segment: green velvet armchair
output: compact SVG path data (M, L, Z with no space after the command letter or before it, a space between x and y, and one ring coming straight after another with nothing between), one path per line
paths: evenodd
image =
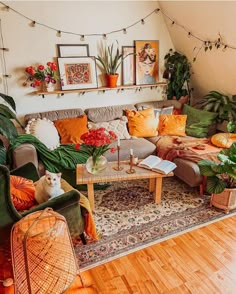
M79 203L80 193L76 190L72 190L63 194L44 203L38 205L20 214L15 208L11 200L10 189L10 174L24 177L33 180L35 183L39 178L38 173L33 163L30 162L10 172L6 166L0 165L0 242L9 237L11 228L13 224L26 215L35 211L42 210L47 207L50 207L61 214L66 218L70 232L72 237L80 237L83 243L83 244L87 244L84 236L85 220L85 212Z

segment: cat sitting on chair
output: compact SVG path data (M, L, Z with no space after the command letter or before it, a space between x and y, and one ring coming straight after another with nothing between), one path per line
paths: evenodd
M40 178L36 183L35 192L35 200L40 204L47 201L52 198L56 197L66 192L61 188L61 173L53 173L46 170L45 175Z

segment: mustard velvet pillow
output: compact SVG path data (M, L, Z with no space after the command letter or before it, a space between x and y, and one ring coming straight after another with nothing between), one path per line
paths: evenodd
M70 118L58 120L54 121L54 125L55 125L57 129L61 139L61 144L75 144L82 143L82 141L80 138L84 133L88 132L87 122L87 118L86 114L76 118Z
M185 129L186 125L187 115L178 115L164 114L160 114L159 119L159 129L158 127L159 135L161 135L186 136Z
M126 110L126 114L128 119L128 125L129 133L131 136L140 137L150 137L158 135L157 127L158 123L158 119L155 117L153 108L149 108L147 109L138 111L132 110Z

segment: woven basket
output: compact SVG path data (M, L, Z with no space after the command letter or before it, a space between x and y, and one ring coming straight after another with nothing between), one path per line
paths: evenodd
M22 294L30 293L45 294L47 293L54 294L64 293L65 290L69 288L76 276L78 269L68 228L65 218L51 209L45 209L44 211L40 211L27 215L14 225L11 234L11 247L15 289L15 293Z
M235 208L236 208L236 189L225 189L222 193L218 194L212 194L211 197L210 205L212 205L218 208L224 209L226 213Z

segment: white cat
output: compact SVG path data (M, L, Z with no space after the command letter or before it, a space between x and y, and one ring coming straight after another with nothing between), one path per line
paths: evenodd
M47 201L52 198L60 195L66 192L61 188L61 173L53 173L46 170L45 175L40 178L36 184L35 191L35 197L36 201L40 204Z

